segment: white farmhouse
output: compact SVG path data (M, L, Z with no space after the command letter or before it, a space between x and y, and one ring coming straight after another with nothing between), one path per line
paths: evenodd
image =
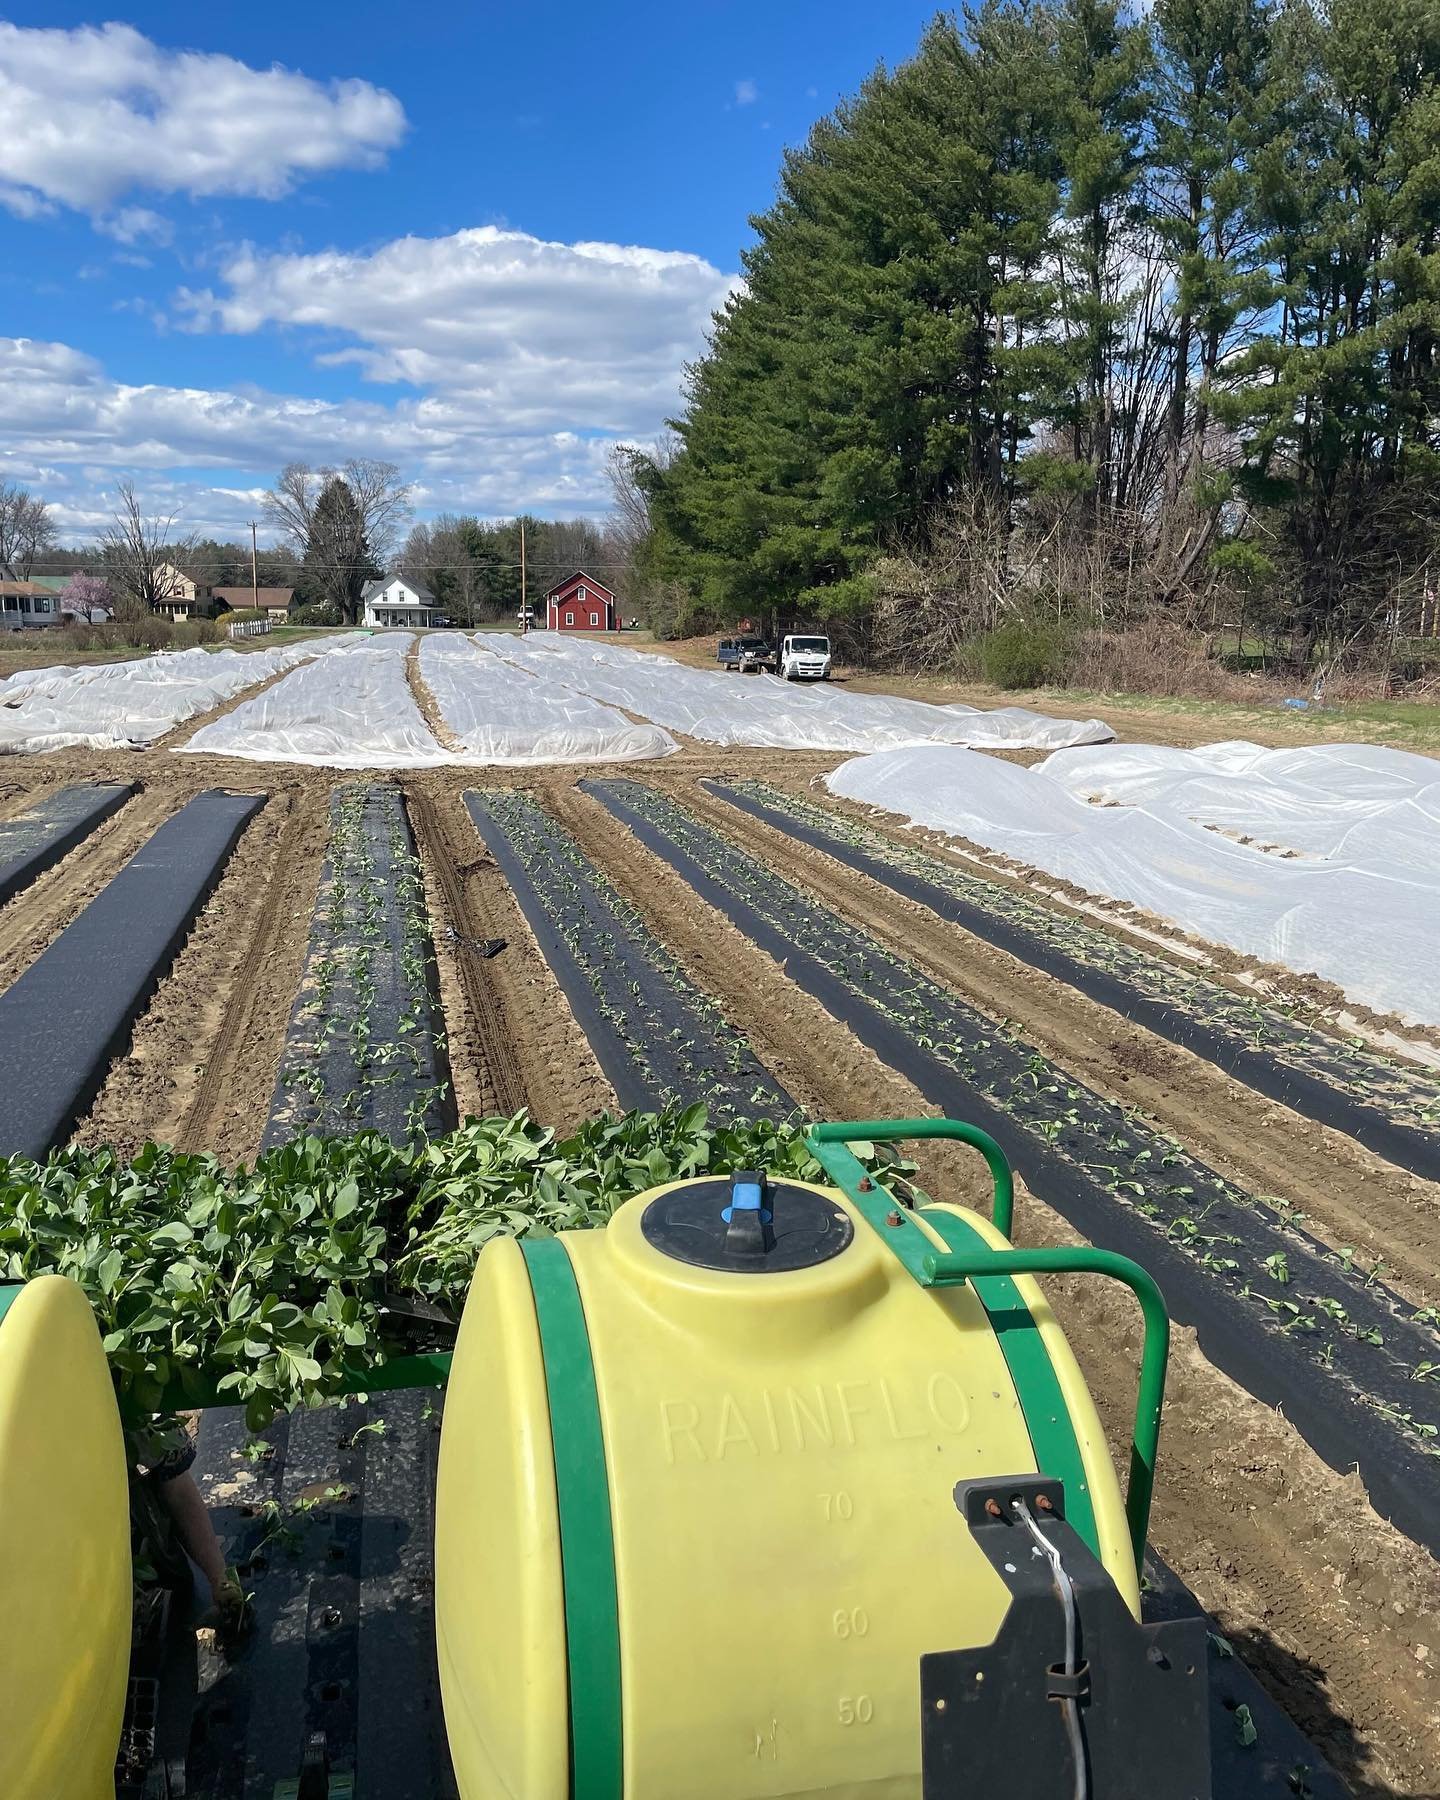
M405 627L414 628L429 628L437 605L433 594L422 585L394 574L388 574L378 579L366 582L362 590L363 611L362 624L369 628Z

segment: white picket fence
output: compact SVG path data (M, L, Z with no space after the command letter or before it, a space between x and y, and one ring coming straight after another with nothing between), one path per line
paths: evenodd
M229 639L249 638L268 634L271 630L271 622L267 619L257 619L231 624L228 628Z

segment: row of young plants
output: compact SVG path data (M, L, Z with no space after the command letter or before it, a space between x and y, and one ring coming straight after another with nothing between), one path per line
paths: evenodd
M1199 1161L1158 1124L1078 1083L1022 1038L1011 1021L991 1021L917 968L689 813L669 796L631 780L587 783L612 809L656 833L656 846L673 845L705 878L739 902L741 929L747 912L822 967L858 1004L901 1030L917 1056L948 1068L1105 1200L1132 1209L1209 1277L1224 1283L1252 1309L1257 1326L1298 1342L1317 1369L1363 1401L1428 1455L1440 1456L1440 1311L1410 1307L1385 1286L1383 1264L1367 1266L1350 1249L1332 1250L1304 1230L1304 1217L1279 1198L1247 1194Z
M921 848L902 844L851 817L764 782L734 778L705 784L722 798L735 797L776 816L773 822L800 826L809 837L862 856L884 879L886 869L900 872L1018 930L1038 944L1054 948L1075 966L1106 971L1136 995L1153 1000L1221 1035L1239 1052L1257 1052L1311 1080L1320 1078L1338 1095L1345 1095L1415 1131L1435 1135L1435 1160L1440 1168L1440 1082L1379 1053L1362 1038L1337 1036L1311 1022L1315 1012L1299 996L1240 994L1203 974L1150 954L1093 925L1034 901L1015 889L967 872Z
M787 1117L794 1104L713 998L695 987L674 957L557 820L531 797L513 790L485 790L466 795L472 817L496 856L608 1078L626 1105L703 1104L718 1115Z
M444 1131L455 1123L422 873L400 791L392 785L348 784L332 795L330 844L313 915L307 955L282 1057L265 1143L270 1146L304 1133L335 1134L367 1127L400 1141Z
M78 1281L95 1310L124 1415L136 1421L178 1398L210 1392L245 1407L249 1429L259 1431L279 1412L329 1403L400 1344L405 1321L392 1302L414 1296L458 1318L478 1253L491 1238L602 1225L625 1199L671 1179L757 1167L800 1180L822 1178L796 1127L767 1123L711 1124L702 1105L598 1118L563 1140L524 1116L469 1121L444 1137L397 1143L376 1130L343 1137L306 1136L261 1153L253 1166L226 1170L214 1157L149 1145L127 1164L110 1148L66 1147L40 1163L21 1157L0 1159L0 1281L17 1282L56 1272Z

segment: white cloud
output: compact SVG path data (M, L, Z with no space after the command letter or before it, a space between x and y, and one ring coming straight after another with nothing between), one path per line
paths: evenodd
M603 464L614 437L573 430L506 429L455 399L409 398L387 406L364 400L333 402L257 390L246 393L118 382L93 358L65 344L0 337L0 389L5 395L5 428L0 457L0 480L22 480L53 504L63 538L94 537L108 521L115 478L132 474L148 506L165 511L181 506L185 528L230 534L256 515L256 494L289 459L322 463L369 455L393 460L420 485L424 510L472 510L486 516L509 515L528 506L561 517L604 511L610 500ZM238 488L224 478L233 469L254 477ZM216 469L214 485L191 472Z
M376 385L358 396L333 401L263 389L125 383L93 357L66 344L0 337L0 478L25 481L54 504L63 535L92 535L105 523L115 478L132 474L148 505L182 505L186 527L231 533L256 514L254 494L290 459L325 464L365 455L393 460L417 485L422 511L463 510L501 517L526 507L559 517L607 510L606 455L616 441L649 441L677 406L683 365L703 352L711 315L738 283L700 257L633 246L549 243L523 233L484 228L437 239L404 238L368 254L265 255L247 248L226 264L214 292L182 293L176 310L192 332L284 330L323 363L351 363Z
M305 177L340 168L377 166L402 137L407 121L397 98L361 79L321 82L284 68L255 69L229 56L159 47L130 26L115 23L71 29L35 29L0 23L0 206L30 218L61 205L102 216L130 192L279 198Z
M486 226L435 239L406 237L372 252L266 255L247 248L223 267L220 292L182 290L176 307L192 329L248 333L273 324L311 331L320 362L355 364L371 381L408 383L430 393L429 409L450 422L498 430L569 428L620 433L651 431L676 403L682 366L702 350L711 316L737 282L697 255L604 243L560 243Z
M759 99L759 90L757 82L752 78L743 78L735 82L734 89L734 98L736 106L744 106L753 104Z
M97 228L120 243L130 245L146 240L159 244L168 244L173 236L173 227L169 221L149 208L130 205L97 220Z

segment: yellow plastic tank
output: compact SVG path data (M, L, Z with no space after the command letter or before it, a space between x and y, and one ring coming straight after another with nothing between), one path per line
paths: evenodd
M9 1800L114 1800L113 1771L123 1716L130 1646L131 1578L127 1477L122 1432L111 1379L92 1311L80 1287L60 1276L43 1276L20 1287L0 1287L0 1541L4 1557L4 1625L0 1635L0 1792Z
M974 1288L924 1289L840 1191L788 1182L764 1189L760 1208L725 1179L672 1184L629 1201L604 1230L488 1245L478 1262L449 1381L437 1496L436 1589L440 1675L452 1755L463 1800L568 1800L627 1800L778 1800L778 1796L919 1800L919 1655L993 1642L1009 1600L955 1507L957 1481L1043 1472L1031 1434L1063 1432L1071 1450L1066 1503L1135 1613L1139 1597L1122 1502L1093 1407L1067 1345L1033 1280L1016 1277L1029 1353L1038 1375L1019 1381ZM975 1213L942 1210L993 1247L1006 1241ZM907 1216L942 1249L925 1212Z

